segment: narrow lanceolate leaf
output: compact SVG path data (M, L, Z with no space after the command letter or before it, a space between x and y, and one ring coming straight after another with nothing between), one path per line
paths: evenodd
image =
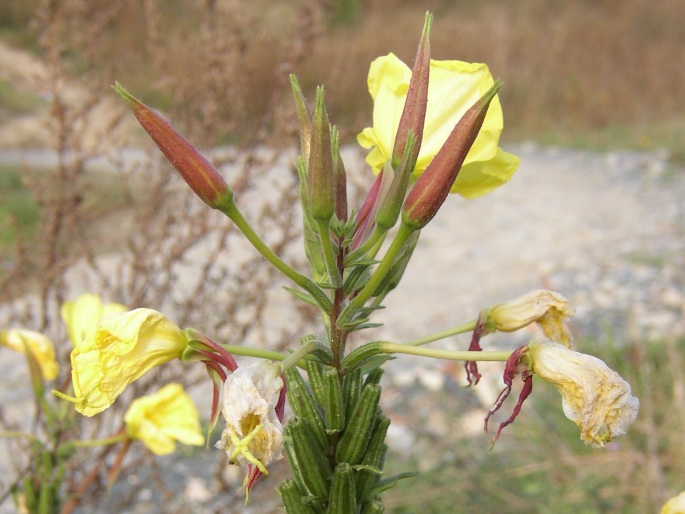
M380 354L381 354L381 342L373 342L371 343L367 343L357 348L348 354L342 361L341 366L344 373L348 373L364 364L364 362Z
M304 160L308 162L310 151L312 124L312 117L308 106L295 75L291 73L290 79L298 117L300 125L300 132L301 154Z
M342 463L336 467L333 477L329 501L328 514L353 514L357 512L357 507L355 485L352 467L348 464Z
M315 442L319 449L323 449L327 447L328 443L328 439L322 418L311 394L296 367L291 367L285 373L287 388L287 399L295 415L299 417L310 433L312 441Z
M113 87L128 103L137 119L169 161L200 199L213 208L228 204L233 201L233 193L215 167L203 156L160 115L133 96L117 82Z
M381 394L381 386L373 384L364 388L356 408L355 408L351 418L346 425L345 430L338 444L337 455L338 462L344 462L354 465L360 462L371 438L372 433Z

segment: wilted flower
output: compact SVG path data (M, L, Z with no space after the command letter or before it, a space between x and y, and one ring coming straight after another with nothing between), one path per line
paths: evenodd
M103 304L102 300L99 295L88 293L83 293L76 300L66 301L61 308L61 316L66 326L71 341L74 347L92 336L95 330L98 321L104 316L112 313L123 312L127 310L126 306L118 303L111 303Z
M635 421L639 407L639 400L632 396L630 385L600 359L592 356L573 351L558 343L548 341L542 342L531 341L515 351L506 366L504 381L507 386L486 418L486 426L491 415L499 409L511 390L511 384L515 375L521 373L525 385L513 414L508 420L501 424L495 438L496 440L503 427L513 422L520 409L522 403L532 390L532 375L536 374L545 380L554 384L562 396L563 413L581 429L581 438L585 443L600 447L612 439L625 433L630 425Z
M628 428L636 419L639 407L639 400L632 396L629 384L601 360L595 357L570 350L561 344L550 342L541 342L528 345L534 372L543 379L556 385L562 396L562 404L565 415L580 427L582 440L595 446L602 446L613 438L626 433Z
M493 85L494 81L486 65L459 61L441 61L431 60L428 93L428 104L420 150L413 174L415 178L422 174L443 145L462 115L480 99ZM369 92L374 100L374 127L365 129L356 137L363 148L373 148L365 160L377 174L392 157L394 142L409 86L412 71L398 58L391 53L372 61L368 77ZM519 164L519 159L497 147L503 125L502 108L496 96L492 101L480 131L450 191L468 198L475 198L490 192L509 180Z
M109 407L128 385L155 367L179 357L187 345L188 340L183 331L162 314L154 310L141 308L128 312L111 314L100 319L92 337L73 349L71 355L72 377L75 398L58 393L57 395L74 403L77 411L87 416L93 416Z
M489 310L488 319L492 324L494 329L503 332L510 332L518 330L534 322L538 324L545 334L550 340L558 342L570 347L572 338L565 320L575 314L575 310L568 300L558 293L547 290L535 290L513 300L496 305Z
M58 376L59 367L56 361L54 345L49 338L42 334L34 331L19 328L0 331L0 344L23 354L26 346L38 363L44 378L47 380L53 380Z
M266 467L271 461L282 458L283 440L283 428L277 407L282 399L283 381L280 368L267 361L262 361L246 367L240 367L228 377L224 385L224 390L222 414L227 424L216 447L225 450L231 463L255 465L262 474L268 474Z
M138 398L132 402L125 415L124 419L129 437L140 440L154 453L158 455L171 454L175 449L175 440L187 445L202 446L205 440L201 430L198 411L192 400L184 391L182 385L173 383L167 385L154 394Z
M660 512L660 514L685 514L685 491L676 496L670 499L665 503Z

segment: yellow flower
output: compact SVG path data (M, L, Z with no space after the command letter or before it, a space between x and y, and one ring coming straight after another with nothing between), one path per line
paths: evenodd
M240 367L228 377L224 385L222 413L226 423L221 440L217 442L216 447L225 450L230 462L234 463L255 465L264 475L268 474L266 467L271 461L282 457L283 439L283 427L276 410L283 384L280 368L267 361L262 361L247 367Z
M442 146L461 117L495 83L486 64L431 60L428 94L428 104L421 147L413 175L415 179L422 173ZM374 101L373 127L364 129L357 137L358 143L364 148L373 148L365 160L377 174L391 158L395 138L408 90L412 71L398 58L391 53L372 61L368 77L369 91ZM502 108L496 96L492 101L481 129L450 191L467 198L474 198L487 194L508 181L518 167L519 159L497 147L503 126Z
M639 400L632 396L630 385L598 358L570 350L562 345L554 342L532 342L527 345L533 372L556 386L562 396L562 405L565 415L581 429L581 439L586 443L595 446L602 446L613 438L623 434L636 419L639 407Z
M566 323L566 319L574 315L575 310L568 300L558 293L547 290L535 290L513 300L496 305L490 309L488 320L495 324L495 330L506 332L515 331L536 322L550 340L561 343L568 347L571 346L572 337Z
M682 492L677 496L670 499L665 503L660 512L660 514L685 514L685 492Z
M0 331L0 344L23 354L25 350L26 345L38 363L44 378L47 380L53 380L58 376L59 367L56 361L54 345L45 335L37 332L25 329L8 329L10 330Z
M155 367L179 357L189 342L182 330L163 315L155 310L141 308L128 312L111 314L100 319L92 336L73 349L71 354L72 378L75 398L57 395L76 404L76 410L86 416L93 416L109 407L128 385Z
M73 346L76 347L84 341L92 336L95 330L97 322L104 316L111 313L124 312L127 310L126 306L116 303L103 304L100 296L90 293L83 293L75 300L71 301L67 301L62 305L61 312L61 316L67 328L69 336Z
M182 385L173 383L165 386L156 393L139 398L132 402L125 415L124 419L129 437L140 440L154 453L158 455L171 454L175 449L175 440L187 445L202 446L205 440L201 430L198 411L192 400L184 391Z

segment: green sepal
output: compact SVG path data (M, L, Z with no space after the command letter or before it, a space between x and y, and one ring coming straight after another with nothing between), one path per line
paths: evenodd
M322 450L328 446L328 437L326 433L324 423L313 397L296 367L294 366L285 371L287 390L286 394L288 402L292 409L294 414L298 417L316 443L318 448Z
M308 160L311 140L312 122L312 116L297 79L293 73L289 75L297 112L298 118L300 125L300 134L301 152L305 160Z
M361 514L382 514L384 511L384 504L380 498L374 498L374 499L362 505Z
M303 502L303 498L304 494L302 493L293 479L287 478L279 485L278 490L288 514L317 514L317 511L310 504Z
M332 474L332 470L329 462L324 452L315 445L311 444L312 436L302 419L296 416L291 418L284 430L284 440L285 446L291 445L293 447L287 452L288 458L292 454L295 460L290 460L291 467L298 466L298 474L306 488L315 497L328 498Z
M343 399L342 387L338 371L332 367L325 367L323 371L324 399L322 404L327 432L329 436L342 431L345 424L345 409Z
M337 451L337 458L338 462L346 462L352 465L360 463L371 437L381 394L381 387L375 383L364 388L357 404L342 436L339 441Z
M336 466L333 476L328 509L328 514L354 514L358 511L357 506L354 477L354 473L352 467L346 463L341 463Z
M359 503L363 503L372 497L371 491L373 486L378 482L383 467L385 455L387 451L387 446L385 440L390 423L390 419L381 413L377 417L371 439L363 457L361 464L368 467L368 469L361 470L357 473L356 482L356 487Z
M314 220L311 215L309 200L309 194L307 182L307 164L303 157L299 156L296 161L296 166L300 180L299 195L303 216L304 247L306 256L311 268L314 280L320 280L326 270L325 262L323 257L321 245L316 229L316 225Z
M415 477L420 473L416 472L404 472L387 478L379 481L372 489L371 493L374 495L378 495L396 486L399 480Z
M311 218L320 222L324 222L327 226L335 211L335 184L334 180L331 141L331 129L324 103L324 86L318 86L316 93L316 106L313 114L310 152L307 169L307 186L309 197L309 206Z
M350 419L361 394L362 386L362 369L356 368L344 376L343 383L343 398L345 409L346 419Z
M368 360L379 355L382 355L382 349L381 342L373 342L362 345L351 352L341 361L341 368L344 374L349 373L358 368Z

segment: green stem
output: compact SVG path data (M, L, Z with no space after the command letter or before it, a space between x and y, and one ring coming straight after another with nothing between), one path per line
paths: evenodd
M233 355L246 356L278 361L284 361L291 355L285 354L270 350L249 347L237 345L223 344L218 344L223 348Z
M76 447L89 447L106 446L114 444L125 441L129 436L125 433L121 433L119 434L108 438L93 440L82 440L72 441L70 444Z
M329 222L318 220L316 220L317 229L320 241L327 272L329 277L329 281L332 287L337 288L342 287L342 279L337 266L336 257L331 240L329 226Z
M310 279L296 271L288 265L266 245L256 233L245 219L232 198L231 201L222 203L218 208L231 219L248 240L262 256L276 268L289 278L296 284L308 292L318 303L324 311L329 312L331 308L331 302L327 295Z
M10 430L8 431L0 431L0 438L23 438L32 441L36 441L37 437L29 433L18 431Z
M402 249L408 239L415 230L405 224L401 224L397 233L386 253L367 283L362 289L357 296L353 298L341 314L338 320L338 326L344 326L355 312L362 308L375 291L390 269L395 259Z
M316 348L316 344L312 342L308 342L300 347L300 348L282 360L281 365L284 371L288 369L294 365L298 365L299 362L307 355L313 352Z
M513 352L509 351L457 351L421 348L388 342L380 342L380 349L382 353L401 353L441 359L465 361L507 361Z
M459 334L474 331L478 320L473 320L452 328L431 334L406 342L402 344L409 346L418 346Z

